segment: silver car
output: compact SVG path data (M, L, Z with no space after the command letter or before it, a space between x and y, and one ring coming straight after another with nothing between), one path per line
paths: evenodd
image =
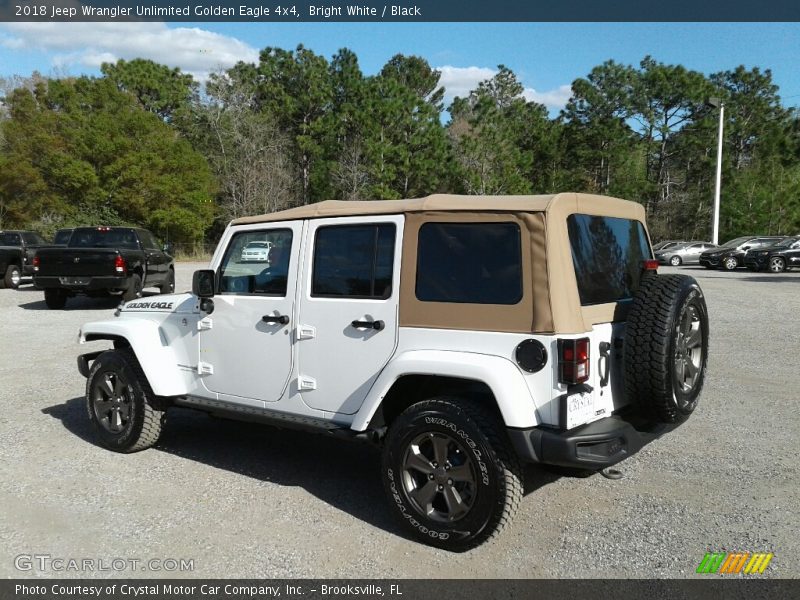
M717 247L716 245L710 242L696 242L687 242L656 251L655 258L662 264L668 264L674 266L679 266L683 264L695 264L699 263L699 258L702 253Z

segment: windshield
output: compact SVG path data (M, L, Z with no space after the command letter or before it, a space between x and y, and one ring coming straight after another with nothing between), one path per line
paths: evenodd
M751 237L741 237L729 241L719 247L729 248L732 247L737 247L747 241L751 239Z
M69 242L69 247L78 248L111 248L138 249L138 242L135 233L129 229L112 229L103 228L99 229L78 229L72 235Z

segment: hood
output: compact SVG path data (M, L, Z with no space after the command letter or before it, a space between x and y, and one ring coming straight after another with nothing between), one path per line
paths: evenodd
M198 298L192 294L188 293L148 296L126 302L121 308L121 312L147 312L170 313L192 313L198 311Z

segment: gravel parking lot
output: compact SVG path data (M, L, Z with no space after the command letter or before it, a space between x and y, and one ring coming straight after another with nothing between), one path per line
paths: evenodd
M800 363L800 273L709 272L701 268L661 268L661 272L685 272L697 277L708 298L712 333L708 378L696 414L684 425L620 465L625 477L614 482L597 474L585 477L530 467L526 476L526 495L514 524L496 541L459 556L408 541L390 517L379 478L379 454L373 448L314 435L214 419L186 410L174 409L158 447L135 455L114 454L97 446L83 406L84 380L77 371L74 357L103 343L79 347L75 338L82 323L110 315L116 303L82 298L70 301L65 311L47 311L41 292L26 284L18 290L0 290L0 507L0 575L180 577L387 577L392 578L691 577L706 551L766 551L776 553L764 576L800 577L800 490L798 466ZM15 569L15 556L42 553L56 558L193 559L193 572L133 571L90 573ZM192 270L204 265L179 263L177 290L189 289Z

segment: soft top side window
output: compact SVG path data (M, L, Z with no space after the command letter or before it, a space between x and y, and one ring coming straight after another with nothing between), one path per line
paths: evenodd
M482 222L478 223L431 222L421 225L418 236L417 273L415 292L419 301L511 305L519 303L523 296L522 275L521 236L519 225L513 222Z

